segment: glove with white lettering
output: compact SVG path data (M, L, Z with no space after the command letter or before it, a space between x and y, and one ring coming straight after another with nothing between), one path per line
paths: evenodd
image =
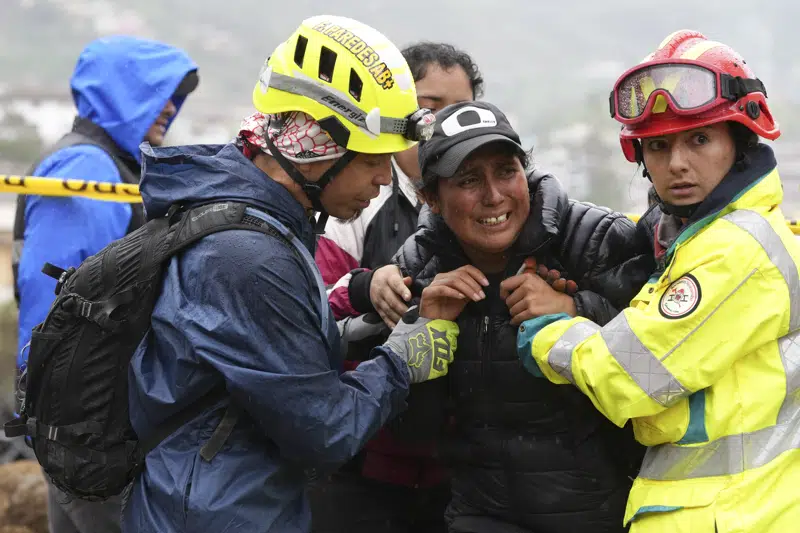
M384 345L407 362L411 384L418 383L438 378L447 374L449 364L453 362L453 355L457 347L457 337L459 333L459 328L455 322L439 319L430 320L419 316L418 306L414 306L409 309L394 329Z

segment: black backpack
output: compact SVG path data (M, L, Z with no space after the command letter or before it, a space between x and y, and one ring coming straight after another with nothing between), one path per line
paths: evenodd
M88 258L77 268L62 269L46 264L43 272L57 278L56 297L45 320L32 331L27 369L20 385L24 390L20 417L4 424L7 437L28 436L38 461L55 486L71 496L87 500L102 500L121 493L142 470L146 454L173 432L226 397L223 385L166 421L148 440L139 440L130 423L128 400L128 369L131 358L150 326L151 315L160 291L164 273L170 258L206 235L224 230L241 229L258 231L278 237L300 255L312 279L320 280L310 255L297 238L279 222L261 211L254 212L244 203L225 202L195 206L187 210L174 205L165 217L155 219ZM233 429L239 414L238 408L231 403L212 435L200 451L203 458L209 462L221 448ZM320 290L320 311L323 327L327 327L327 302L323 286Z

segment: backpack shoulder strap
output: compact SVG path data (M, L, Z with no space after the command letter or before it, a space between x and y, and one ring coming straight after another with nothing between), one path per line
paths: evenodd
M302 243L288 228L275 218L261 210L239 202L221 202L199 206L185 212L178 223L169 247L161 257L155 259L160 262L178 253L202 238L216 232L234 229L257 231L277 237L288 244L301 259L309 278L315 280L319 296L318 309L323 331L327 331L329 317L327 295L321 275L309 251Z
M82 140L73 144L88 144L100 148L111 157L119 172L123 183L138 184L140 180L140 168L136 159L122 149L110 136L104 129L90 120L80 117L76 117L72 129L71 133L80 136Z
M40 155L36 162L29 167L27 174L32 174L41 163L57 152L69 147L81 145L90 145L101 149L111 158L119 173L122 182L135 184L139 183L139 177L125 162L121 156L121 151L102 129L85 119L76 118L73 130L65 134L53 145Z
M105 151L104 147L99 145L83 134L71 131L64 135L54 144L45 150L31 166L27 169L27 175L31 175L45 160L57 152L69 147L85 144L97 145Z
M78 144L88 144L100 148L110 156L118 171L122 182L130 184L139 184L141 168L138 162L115 142L105 130L90 120L77 116L73 125L72 133L78 135L82 138ZM132 232L142 226L146 221L143 205L139 203L130 203L131 213L131 218L125 234Z
M303 264L306 271L310 278L315 280L319 297L319 303L318 310L322 325L322 331L327 333L329 320L327 293L324 282L314 260L309 251L295 235L279 221L265 212L248 207L245 212L246 217L255 217L262 220L265 228L271 227L279 231L284 240L293 247L295 252L303 259ZM267 231L267 233L274 234L273 232Z
M25 175L32 175L39 166L49 157L62 150L73 146L88 145L97 147L104 151L112 160L120 175L122 182L135 184L139 182L139 178L119 156L120 150L103 129L80 117L76 117L73 126L73 130L65 134L54 144L45 150L27 170ZM12 270L14 281L14 296L18 307L20 302L18 283L18 270L24 244L26 195L18 195L16 201L16 208L13 228L12 259ZM141 204L131 204L132 214L128 232L141 226L145 222L144 212Z
M71 145L85 144L95 146L103 150L112 160L118 171L122 183L135 184L140 184L140 167L137 161L121 148L110 136L105 130L90 120L80 117L76 117L70 135L74 136L74 140ZM142 226L146 221L143 207L141 203L130 203L131 213L131 219L125 233L129 233Z
M208 235L221 231L239 229L261 232L278 238L288 244L301 259L308 276L315 280L319 293L318 308L323 332L327 332L329 325L328 300L322 277L309 251L295 235L279 221L265 212L242 203L232 202L220 202L196 207L183 213L181 219L177 223L169 246L162 254L153 256L153 260L163 262ZM143 458L162 441L175 431L227 396L227 391L223 388L211 392L183 411L177 413L154 430L153 435L139 444ZM205 442L200 451L200 457L209 462L221 449L232 432L241 412L239 407L231 403L210 438ZM175 216L173 207L167 217Z
M25 218L25 211L27 203L27 195L19 194L16 199L16 205L13 229L12 256L11 254L12 273L14 280L14 296L18 307L20 300L18 281L18 270L24 244ZM29 166L25 174L32 175L39 166L48 158L60 150L73 146L83 144L93 144L90 139L79 133L70 131L59 139L58 141L43 152L34 163Z

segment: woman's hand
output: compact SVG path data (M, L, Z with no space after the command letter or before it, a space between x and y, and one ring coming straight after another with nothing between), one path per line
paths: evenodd
M471 265L465 265L453 271L436 275L432 283L423 290L420 306L420 316L432 319L442 319L454 321L463 310L469 301L480 301L486 297L482 287L488 286L489 282L480 270Z
M559 292L538 274L525 269L524 273L505 279L500 286L500 295L508 306L511 317L511 324L518 325L528 319L549 314L566 313L572 316L576 316L576 309L572 296Z
M390 328L394 328L408 308L408 303L411 298L411 293L408 288L411 284L411 277L403 277L398 266L389 264L377 269L374 273L370 285L370 300L381 318Z
M524 262L524 272L536 273L557 291L566 294L573 295L579 290L576 282L572 280L568 280L562 277L560 271L553 269L549 269L544 265L537 265L535 258L527 258Z

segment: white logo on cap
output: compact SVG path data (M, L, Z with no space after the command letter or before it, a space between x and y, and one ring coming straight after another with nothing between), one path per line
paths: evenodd
M493 127L497 125L497 119L493 112L489 110L472 106L466 106L456 112L441 123L442 131L449 137L472 129L479 128ZM465 113L469 113L473 116L462 117Z

